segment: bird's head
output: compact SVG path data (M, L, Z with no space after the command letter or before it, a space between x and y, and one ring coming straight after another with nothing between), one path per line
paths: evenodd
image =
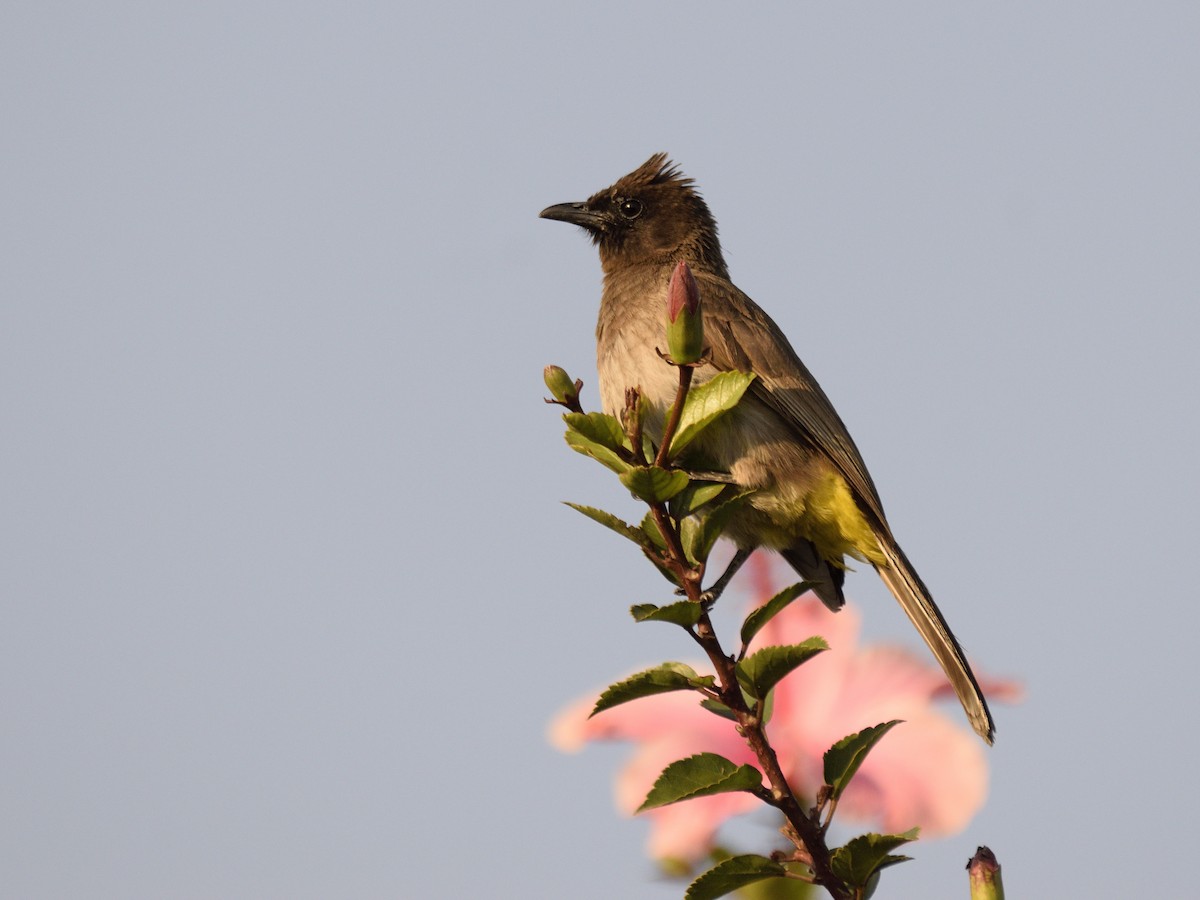
M639 168L582 202L556 204L541 211L540 217L576 224L586 230L598 247L604 271L627 265L670 265L682 258L725 276L725 266L718 241L716 223L691 179L685 177L663 152L653 156Z

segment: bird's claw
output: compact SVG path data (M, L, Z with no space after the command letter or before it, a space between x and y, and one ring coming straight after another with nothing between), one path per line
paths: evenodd
M720 596L722 592L721 588L714 584L713 588L701 592L696 601L702 604L706 610L711 609ZM674 594L681 597L688 597L686 589L680 587L675 589Z

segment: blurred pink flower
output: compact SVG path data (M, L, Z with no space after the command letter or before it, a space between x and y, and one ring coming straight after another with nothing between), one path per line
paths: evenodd
M961 718L958 707L943 713L931 701L954 694L937 666L901 648L883 645L857 647L860 617L851 607L834 615L808 594L773 619L758 635L750 648L799 642L816 634L825 638L831 648L795 671L777 686L768 734L792 786L810 802L823 782L822 755L833 743L864 728L894 719L904 720L873 749L840 801L837 818L864 821L888 833L920 826L924 838L961 832L986 799L988 773L984 746ZM638 747L616 779L616 801L621 810L632 815L668 763L701 752L715 752L737 763L758 763L730 722L701 708L693 692L676 692L644 698L606 711L588 720L596 695L572 703L552 721L548 734L554 747L573 752L594 740L628 740ZM653 858L695 861L711 850L719 826L730 817L761 808L760 801L742 792L689 800L645 813L652 821L648 850ZM1022 689L1014 681L980 678L980 684L991 701L1018 701ZM774 594L769 564L759 553L751 562L760 602Z

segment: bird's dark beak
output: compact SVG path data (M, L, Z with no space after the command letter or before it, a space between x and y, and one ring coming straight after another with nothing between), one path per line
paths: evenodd
M584 228L591 232L603 231L607 224L606 218L601 214L589 209L586 203L578 202L576 203L562 203L548 207L540 212L539 217L554 220L564 221Z

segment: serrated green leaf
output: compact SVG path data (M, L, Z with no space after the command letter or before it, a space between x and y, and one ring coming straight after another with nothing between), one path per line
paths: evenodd
M637 812L651 809L693 798L734 791L753 791L762 787L762 777L758 770L749 765L738 765L715 753L701 753L672 763L663 770Z
M854 838L845 845L833 851L831 855L831 867L835 875L853 887L865 887L873 874L883 868L907 860L908 857L890 855L891 851L917 838L920 829L914 828L901 834L883 835L871 833Z
M713 679L709 676L702 677L686 664L675 662L666 662L661 665L638 673L608 687L598 698L589 718L607 709L644 697L667 692L693 689L700 684L711 684Z
M664 469L656 466L638 466L630 468L619 476L623 485L639 498L650 503L664 502L675 496L687 487L689 481L687 475L681 471Z
M769 878L781 878L786 876L787 870L782 864L763 856L747 854L732 857L720 863L699 876L689 887L685 895L685 900L712 900L729 894L747 885Z
M564 414L563 418L569 429L575 431L594 442L615 451L631 449L631 445L617 418L598 412Z
M652 604L639 604L632 607L630 611L634 619L639 622L652 621L668 622L690 628L696 624L704 613L704 609L702 604L688 600L682 600L662 607Z
M708 381L691 389L686 398L677 430L671 442L669 456L674 457L693 441L711 424L736 405L754 378L753 374L734 371L726 371L718 374Z
M825 783L832 788L832 799L837 799L849 784L870 751L883 736L902 720L894 720L873 726L841 739L823 754Z
M672 517L679 520L691 515L716 498L727 488L729 484L691 480L687 487L670 501L669 510Z
M755 635L775 616L793 601L812 587L810 582L800 582L783 589L764 604L751 612L744 621L741 630L740 635L743 646L748 646Z
M596 460L619 475L630 470L633 466L613 450L589 438L578 431L568 430L564 436L567 443L575 450Z
M755 699L763 699L778 682L793 670L829 647L822 637L812 637L799 644L766 647L749 656L736 665L739 683L745 692Z
M592 507L565 501L566 505L632 541L645 549L649 549L653 547L648 537L641 529L633 527L616 516L605 511Z

